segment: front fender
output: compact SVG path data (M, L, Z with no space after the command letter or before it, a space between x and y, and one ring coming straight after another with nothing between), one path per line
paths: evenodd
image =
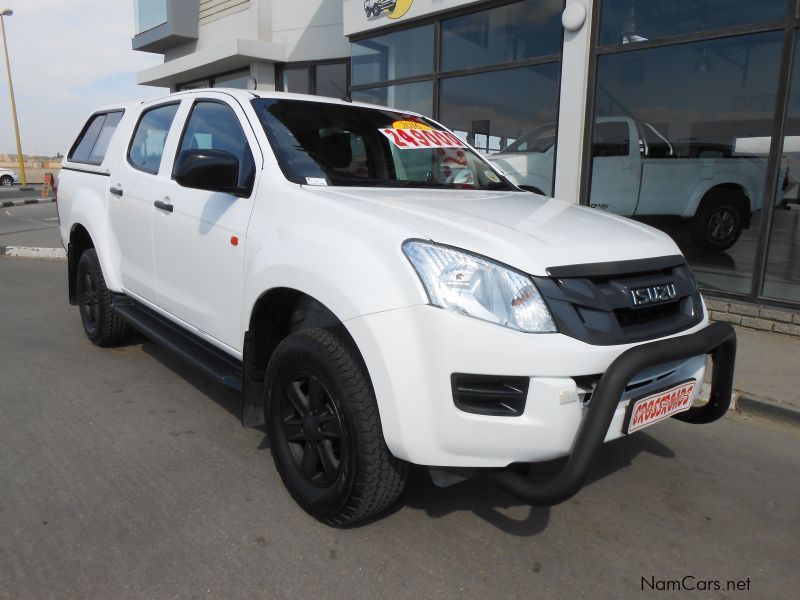
M339 203L305 194L296 198L289 191L289 197L275 203L267 210L256 209L249 224L245 266L245 287L243 296L242 331L247 331L253 309L262 294L274 288L289 288L305 293L323 304L342 322L364 315L427 303L428 298L417 275L402 251L402 243L411 236L409 232L380 218L352 212Z

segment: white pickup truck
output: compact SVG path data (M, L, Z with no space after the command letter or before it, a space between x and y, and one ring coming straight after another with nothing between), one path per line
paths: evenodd
M744 229L749 228L752 214L762 208L767 163L763 156L736 156L731 153L733 146L707 146L694 148L689 157L680 157L673 144L650 124L623 117L603 117L596 120L592 151L593 161L592 172L591 207L604 210L653 224L659 224L679 219L688 221L691 238L696 245L705 250L724 251L734 245ZM552 189L554 157L555 127L547 124L530 132L490 158L510 179L523 188L540 194Z
M276 468L297 503L318 519L335 526L356 522L386 510L402 492L410 462L431 467L437 482L477 472L528 503L549 505L572 497L585 481L603 444L671 416L693 423L711 423L727 410L731 394L735 336L729 324L710 324L694 278L671 238L631 220L520 191L471 148L439 124L416 113L299 95L214 89L178 93L143 104L115 105L97 110L87 121L63 162L58 199L60 230L68 255L69 300L79 308L86 336L99 347L124 343L135 329L163 344L214 379L241 392L241 421L248 426L266 425ZM532 481L512 466L569 456L562 471L551 481ZM715 359L710 402L695 406L709 353Z

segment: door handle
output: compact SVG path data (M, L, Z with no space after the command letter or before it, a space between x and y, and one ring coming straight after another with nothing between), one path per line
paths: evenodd
M110 193L116 196L121 197L123 196L123 191L121 188L117 187L111 187L109 190Z
M154 206L157 208L171 213L174 209L173 205L166 202L160 201L162 200L158 200L154 202Z

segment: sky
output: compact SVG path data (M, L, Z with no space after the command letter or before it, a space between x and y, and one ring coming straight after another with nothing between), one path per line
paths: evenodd
M5 18L6 31L23 152L29 155L54 155L59 152L63 153L96 107L120 101L152 99L167 93L166 89L136 85L136 72L163 62L162 55L132 51L130 42L134 34L133 0L0 0L0 9L11 8L15 15ZM0 153L16 153L5 63L0 48Z

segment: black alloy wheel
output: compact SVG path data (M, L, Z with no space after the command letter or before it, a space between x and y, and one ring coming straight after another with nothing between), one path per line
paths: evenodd
M302 371L287 379L282 395L277 399L281 404L281 426L286 443L298 469L310 484L320 487L328 487L334 483L341 473L343 465L348 456L348 445L341 417L329 391L315 375Z
M98 297L95 277L91 269L85 268L79 273L80 283L78 286L79 296L79 305L84 328L88 336L91 337L96 334L99 324L99 316Z

